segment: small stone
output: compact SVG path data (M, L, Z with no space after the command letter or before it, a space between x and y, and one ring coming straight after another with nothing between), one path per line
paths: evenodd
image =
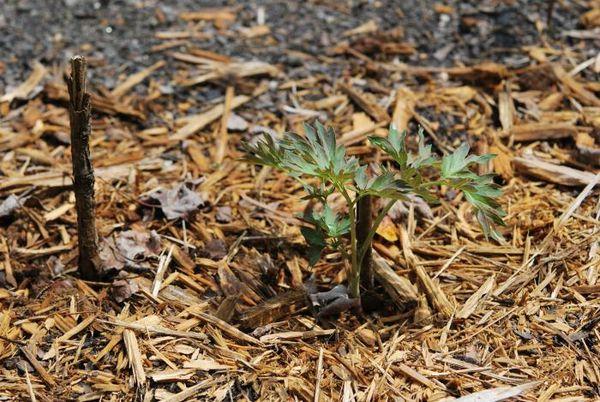
M227 124L227 129L233 131L244 131L248 129L248 123L245 119L238 115L234 113L231 113L228 119Z
M222 223L227 223L231 222L232 218L232 211L231 207L227 206L222 206L217 209L216 218L217 222Z
M20 372L24 373L25 372L31 373L34 370L30 363L25 360L19 360L16 364L16 366Z

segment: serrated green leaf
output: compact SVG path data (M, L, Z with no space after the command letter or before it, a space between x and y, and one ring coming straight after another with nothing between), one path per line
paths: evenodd
M418 144L418 151L417 155L410 155L408 158L408 165L413 168L418 169L431 166L436 162L436 157L432 153L432 148L430 144L427 144L426 145L422 127L420 127L418 134L419 139Z
M466 159L469 149L468 143L464 143L453 153L447 155L443 157L441 167L441 171L442 177L447 178L453 178L467 167L468 161L467 163Z
M361 195L372 195L384 198L401 199L407 191L407 186L402 180L396 177L395 173L386 170L379 175L369 179L364 188L360 191Z
M358 190L365 190L367 186L368 181L367 174L366 175L367 166L360 166L356 171L355 178L354 176L355 184Z

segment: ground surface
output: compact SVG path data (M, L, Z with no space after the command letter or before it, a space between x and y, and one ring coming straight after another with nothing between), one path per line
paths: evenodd
M600 396L600 367L596 351L600 260L598 191L586 185L596 180L599 164L600 102L598 98L600 6L597 1L374 1L330 2L79 1L5 0L0 6L0 380L0 400L80 400L450 400L478 393L482 401L514 396L523 400L597 400ZM420 305L391 299L380 287L378 307L357 318L349 312L322 322L306 304L305 286L312 277L321 291L345 281L345 269L339 255L330 252L315 268L309 266L296 218L306 207L301 186L277 172L240 163L241 142L254 141L261 132L302 131L302 123L317 118L332 124L351 154L374 160L365 135L384 135L390 121L412 132L424 125L428 140L440 154L468 141L477 153L493 152L499 157L479 172L494 171L503 190L502 205L507 212L504 244L485 240L463 198L441 188L443 203L430 209L403 204L386 218L374 246L397 275L412 281L420 296ZM95 282L83 281L76 274L76 218L72 200L68 118L62 74L74 53L88 57L94 115L91 148L95 168L98 229L117 275ZM424 271L435 287L427 287L419 273ZM359 94L350 97L342 82ZM235 114L222 123L222 112Z

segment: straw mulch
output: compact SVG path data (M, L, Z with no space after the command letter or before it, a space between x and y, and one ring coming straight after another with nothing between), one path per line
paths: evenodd
M341 64L348 74L336 81L323 74L292 80L282 68L271 64L226 58L212 52L186 51L173 52L165 45L165 61L121 78L116 88L92 87L95 115L91 147L96 173L97 227L119 275L102 283L84 282L76 274L76 219L70 183L70 155L65 87L60 72L37 63L28 82L2 97L0 131L0 281L0 399L15 400L341 400L450 400L479 392L484 401L519 395L522 400L592 401L600 396L600 367L597 353L600 282L598 175L600 118L597 75L600 64L582 45L558 50L550 46L522 48L522 66L485 63L464 67L424 67L374 59L352 49L340 49L318 60L306 55L306 63ZM485 240L464 200L443 188L443 202L429 209L418 202L397 207L380 228L373 247L396 276L380 276L382 301L376 311L319 320L306 301L305 284L312 276L322 291L345 281L346 268L338 254L328 254L314 267L309 267L296 216L307 207L301 186L281 173L241 163L240 142L253 140L262 132L302 131L301 123L325 118L352 153L376 162L365 136L385 133L390 122L414 134L421 125L439 154L468 141L476 153L492 152L499 156L479 173L496 172L505 192L500 201L507 212L504 244ZM165 96L152 74L167 71L175 85L214 85L224 95L212 104ZM417 303L406 303L392 290L398 277L411 282L418 291ZM134 91L143 80L148 91Z

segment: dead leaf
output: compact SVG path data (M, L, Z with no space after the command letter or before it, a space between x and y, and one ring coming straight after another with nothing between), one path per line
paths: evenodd
M180 218L187 219L188 215L206 202L198 193L187 188L186 184L181 184L169 190L160 189L149 196L151 198L159 201L161 209L167 218L168 219L176 219Z
M58 257L53 255L48 258L47 262L46 262L49 268L53 275L58 275L62 274L65 268L64 264L62 262Z
M388 215L382 221L378 228L377 227L376 233L382 237L386 240L390 242L394 242L398 240L397 231L396 227L392 220Z
M10 194L0 205L0 217L10 216L14 211L22 207L27 199L27 197L21 197Z
M328 291L309 294L309 298L313 307L319 309L318 318L322 318L339 315L341 313L349 310L360 305L359 299L350 298L346 286L342 285L338 285Z
M388 213L388 217L389 217L394 221L398 221L407 216L408 216L410 204L413 204L416 212L423 217L429 219L433 219L433 213L429 205L421 198L412 194L408 194L406 197L410 199L406 201L399 201L395 203Z
M127 267L132 267L139 268L147 257L159 254L161 248L160 243L160 238L154 231L150 232L146 232L138 230L130 230L117 234L116 236L103 239L99 242L99 255L102 262L102 267L105 274L121 270Z
M231 131L244 131L248 129L248 123L245 119L238 115L234 113L230 113L227 123L227 129Z
M205 246L204 251L209 258L215 260L219 260L223 258L227 255L228 251L226 245L222 240L218 239L214 239L207 242Z
M136 230L128 230L130 231L121 232L116 239L116 246L121 255L128 261L135 261L141 257L143 259L149 255L158 255L160 252L160 247L161 239L155 231L148 232Z
M129 299L132 295L139 291L139 287L136 282L126 277L128 274L122 271L121 271L120 275L122 279L113 280L111 292L114 299L119 303Z

